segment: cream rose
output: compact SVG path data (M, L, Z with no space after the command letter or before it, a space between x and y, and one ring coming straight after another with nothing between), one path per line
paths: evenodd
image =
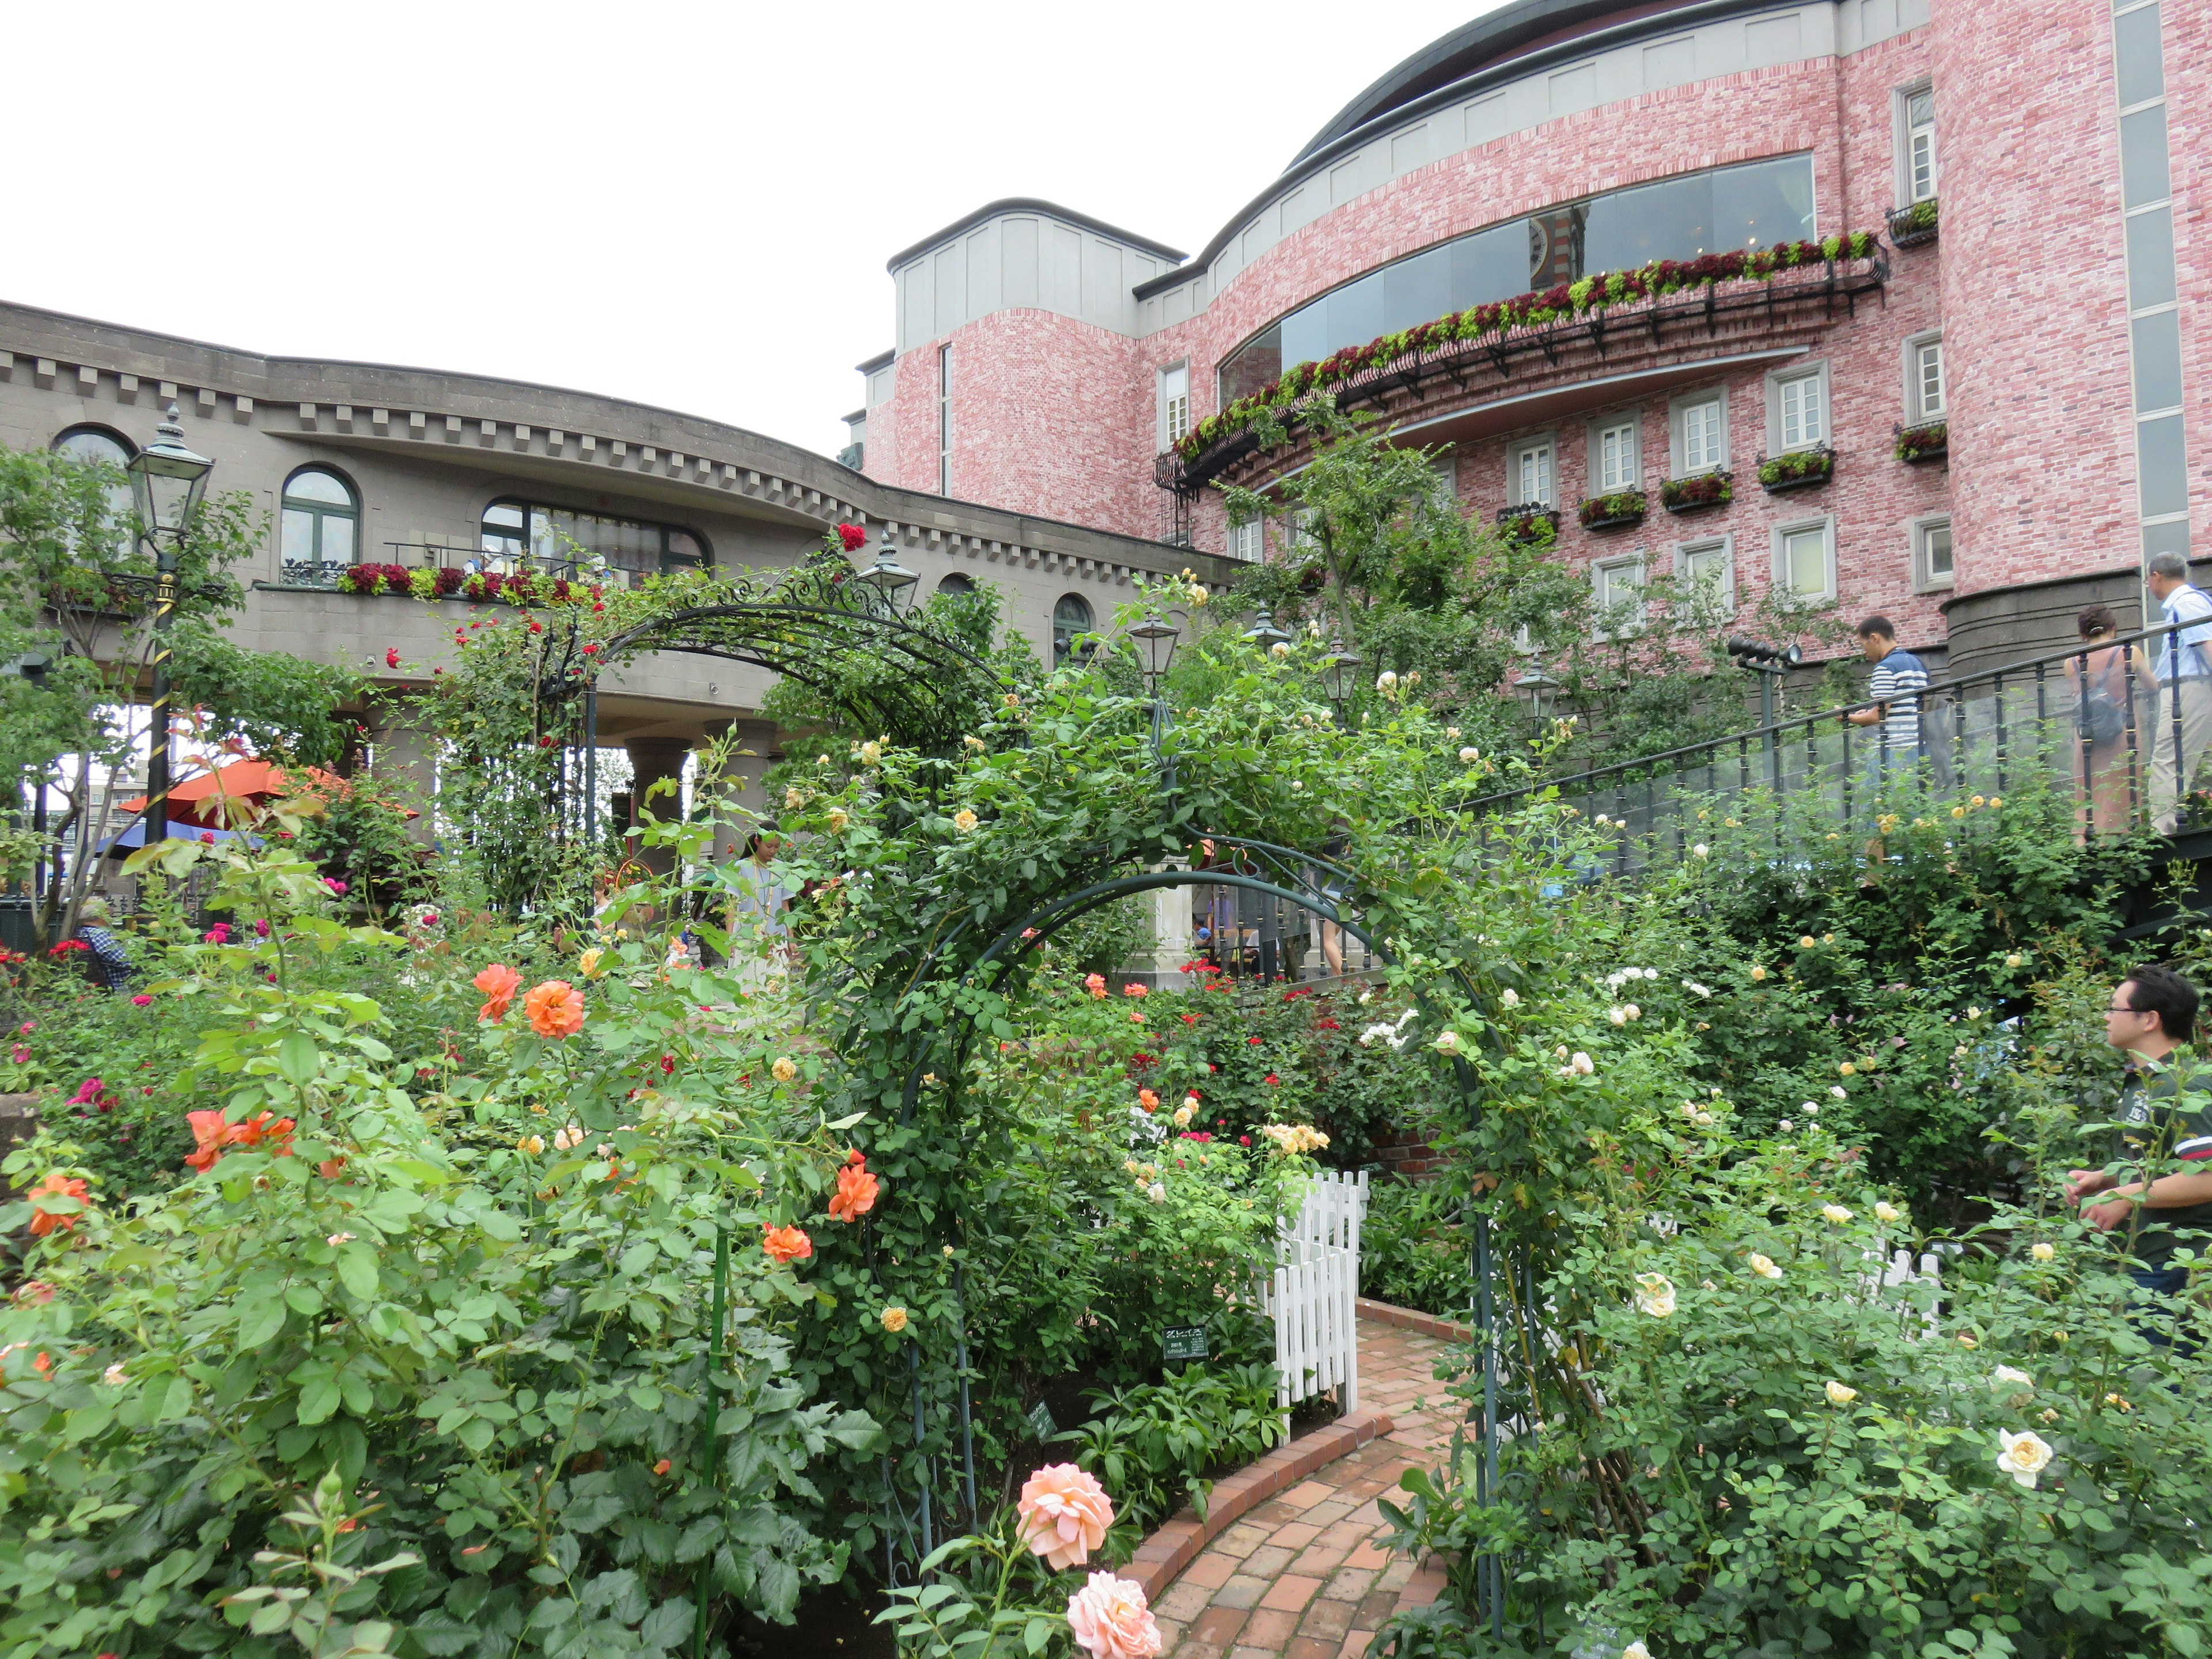
M1162 1651L1163 1639L1139 1583L1104 1572L1092 1572L1085 1588L1069 1598L1066 1618L1076 1644L1096 1659L1155 1659Z

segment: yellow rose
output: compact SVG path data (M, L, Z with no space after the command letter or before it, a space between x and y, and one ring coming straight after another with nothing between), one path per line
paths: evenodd
M578 963L579 971L586 978L596 977L599 972L605 952L600 947L593 946L580 952Z
M1753 981L1764 981L1767 976L1767 969L1763 966L1754 966L1750 971L1750 976Z
M963 808L954 815L952 821L956 828L963 834L972 831L977 827L980 821L976 814L971 810Z
M780 1056L773 1063L770 1069L773 1079L781 1083L793 1082L798 1075L798 1068L793 1061L787 1056Z
M902 1307L894 1306L884 1309L880 1316L880 1322L885 1332L895 1334L903 1332L907 1328L909 1322L908 1311Z
M828 825L833 833L841 833L847 828L849 822L849 815L842 808L831 808L827 816Z

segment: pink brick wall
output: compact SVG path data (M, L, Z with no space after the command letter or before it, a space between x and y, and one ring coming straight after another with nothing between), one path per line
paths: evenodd
M2212 8L2187 0L2175 0L2163 7L2169 147L2172 171L2178 292L2183 315L2184 384L2187 416L2194 553L2201 558L2212 550L2212 327L2206 326L2212 306Z
M1153 377L1143 363L1143 343L1054 313L1022 309L994 313L903 355L894 398L871 416L871 446L880 428L891 437L882 457L869 456L871 475L906 488L933 491L939 484L939 348L949 343L952 349L952 496L1145 538L1160 533L1159 492L1151 482L1157 419Z

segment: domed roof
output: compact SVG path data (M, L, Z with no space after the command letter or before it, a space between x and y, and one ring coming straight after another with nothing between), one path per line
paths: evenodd
M1575 32L1582 25L1620 14L1648 15L1676 9L1671 4L1632 4L1622 0L1513 0L1510 3L1443 37L1402 61L1344 106L1291 161L1292 169L1313 155L1377 118L1538 42Z

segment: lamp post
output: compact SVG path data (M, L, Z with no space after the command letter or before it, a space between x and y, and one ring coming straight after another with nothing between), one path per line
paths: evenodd
M1167 726L1167 708L1160 693L1179 640L1179 630L1154 613L1148 612L1146 617L1129 629L1130 637L1137 641L1141 656L1141 670L1147 695L1151 699L1152 736L1156 761L1162 766L1164 780L1172 787L1171 775L1167 773L1163 750Z
M1797 643L1778 647L1743 636L1731 636L1726 642L1727 652L1741 665L1759 675L1760 725L1765 731L1764 744L1767 756L1771 785L1779 793L1780 769L1778 734L1773 729L1777 715L1776 694L1777 684L1802 662L1802 649Z
M176 605L178 550L181 536L200 506L214 462L192 452L184 444L178 406L172 403L157 430L156 441L141 452L126 466L141 536L151 541L157 556L145 840L167 839L171 769L169 649L167 641Z
M1332 704L1340 725L1348 724L1350 702L1357 689L1358 672L1364 666L1362 658L1333 640L1331 651L1322 663L1322 682L1325 696Z
M1274 644L1288 642L1293 636L1273 623L1270 607L1262 605L1258 611L1255 626L1240 636L1244 641L1253 644L1264 653L1270 651Z
M881 605L882 613L895 621L902 618L910 605L910 596L921 580L918 574L899 564L896 559L890 531L886 526L874 565L852 578L872 596L872 603Z

